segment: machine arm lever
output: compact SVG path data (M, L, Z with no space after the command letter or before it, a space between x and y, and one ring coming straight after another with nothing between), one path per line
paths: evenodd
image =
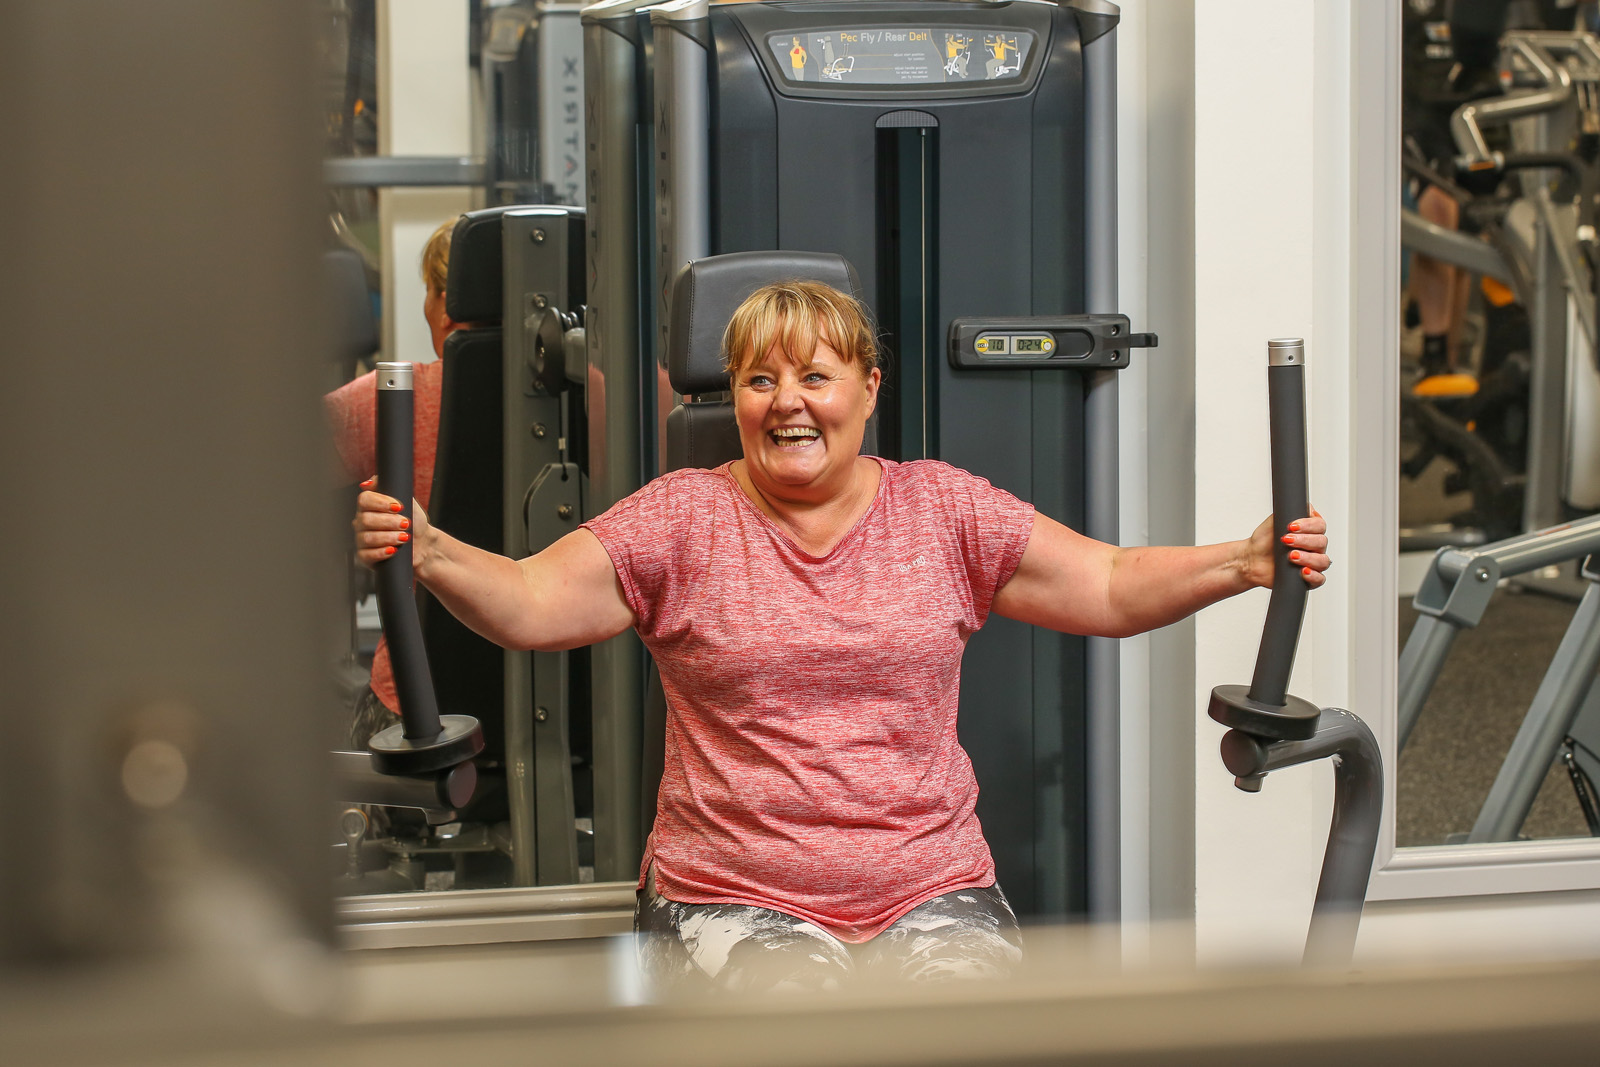
M1308 514L1304 386L1304 344L1298 338L1269 341L1269 396L1276 567L1271 599L1252 686L1226 685L1214 688L1208 714L1231 729L1222 740L1222 759L1241 791L1258 792L1268 771L1328 757L1333 759L1335 780L1334 811L1304 957L1308 965L1347 965L1352 954L1379 833L1383 793L1382 758L1372 732L1360 718L1340 708L1323 709L1285 692L1302 623L1308 590L1283 541L1288 522Z
M1311 703L1286 693L1298 641L1308 590L1283 541L1289 523L1309 513L1304 402L1304 343L1299 339L1279 339L1268 342L1268 375L1274 539L1274 582L1251 686L1221 686L1214 689L1209 714L1224 725L1269 739L1306 740L1314 734L1320 709Z
M1270 704L1283 704L1302 624L1308 590L1284 543L1290 522L1309 514L1304 399L1304 344L1295 338L1268 342L1269 361L1268 374L1274 541L1274 582L1250 692L1251 699Z
M481 727L476 719L465 715L440 715L413 594L412 543L399 544L394 555L377 565L376 574L381 622L390 650L403 721L374 735L368 743L374 769L386 775L431 775L471 759L485 747ZM413 495L413 375L411 363L380 362L377 368L377 464L380 490L401 502L402 515L410 515Z

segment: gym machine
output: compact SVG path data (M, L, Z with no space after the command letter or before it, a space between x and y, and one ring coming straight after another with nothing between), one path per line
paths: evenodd
M1596 238L1596 195L1600 180L1596 150L1600 133L1600 39L1583 32L1518 30L1502 36L1501 67L1508 74L1506 95L1464 104L1453 113L1449 126L1458 151L1454 176L1433 175L1413 162L1407 167L1467 202L1468 213L1477 215L1486 241L1432 226L1413 212L1402 213L1405 246L1508 284L1528 314L1531 336L1527 365L1507 363L1481 380L1479 395L1452 404L1452 411L1435 410L1431 401L1406 397L1406 414L1419 428L1425 446L1408 469L1414 474L1441 453L1459 470L1447 487L1471 489L1480 536L1461 530L1452 543L1480 543L1560 523L1572 513L1600 508L1600 368L1596 354L1596 296L1600 291L1600 244ZM1505 422L1512 431L1497 450L1485 443L1485 429ZM1491 147L1492 132L1502 129L1511 151ZM1473 198L1460 184L1480 193L1509 193L1511 199Z
M529 202L578 207L584 202L582 57L579 22L581 4L572 0L517 0L482 9L483 22L474 24L470 52L480 73L483 156L405 156L349 155L323 160L323 182L330 188L472 186L483 190L481 203L502 206ZM352 33L347 80L353 85L359 80L355 70L360 50L373 44ZM336 214L335 227L346 241L354 244L342 217ZM345 107L356 102L347 91ZM357 147L347 142L345 152Z
M472 802L478 786L478 767L473 761L485 748L483 728L475 716L440 713L412 589L412 544L407 541L376 569L377 594L384 630L393 651L394 676L401 707L401 721L373 735L366 753L334 752L338 788L343 797L371 804L420 809L431 826L447 823ZM377 463L379 484L403 503L403 517L410 518L413 493L413 365L381 362L377 365ZM401 884L423 873L408 852L402 851L389 879L366 876L360 849L369 824L360 808L347 809L340 825L346 848L345 882L368 889L399 879Z
M1268 341L1268 374L1275 559L1274 582L1251 685L1222 685L1213 689L1208 714L1229 729L1221 744L1222 760L1241 791L1258 793L1267 772L1332 757L1335 779L1333 816L1305 950L1305 963L1315 966L1342 966L1350 963L1377 845L1384 792L1381 754L1374 735L1362 720L1343 708L1322 708L1286 692L1309 592L1282 539L1292 518L1309 514L1304 399L1304 342L1298 338Z
M940 458L981 475L1094 537L1116 540L1116 371L1152 336L1132 333L1115 309L1115 5L1097 2L774 5L683 0L653 7L635 0L606 0L585 9L591 292L588 342L609 361L634 354L645 426L638 452L659 463L673 396L661 377L668 283L683 264L715 254L768 250L836 253L853 263L887 340L887 372L878 415L878 453L892 459ZM972 639L963 664L963 739L982 785L979 813L1012 902L1026 915L1115 917L1117 904L1117 643L1033 631L998 618Z
M646 13L644 4L618 0L585 10L587 314L557 320L505 301L506 345L517 330L586 346L580 481L586 495L572 516L596 515L660 469L666 415L675 401L659 357L666 316L657 288L682 263L732 246L826 248L850 253L869 270L865 295L891 333L891 389L880 452L898 459L937 456L974 470L1100 538L1116 538L1115 375L1135 347L1154 343L1114 313L1114 6L1090 1L1061 6L942 3L887 14L869 5L832 5L836 35L879 26L883 43L900 36L916 55L911 74L872 78L872 52L834 64L828 88L763 81L762 62L738 20L780 18L793 33L828 35L828 27L791 25L799 15L763 5L677 4ZM985 819L1012 896L1030 914L1116 914L1116 643L1031 633L998 619L967 653L968 702L993 705L969 710L968 744L985 782ZM631 633L589 651L593 878L603 881L632 878L640 849L638 709L644 704L645 655ZM713 213L739 163L717 155L744 142L742 131L710 122L749 92L784 110L785 200L770 183ZM845 126L876 163L851 176L818 174L818 187L848 188L861 233L807 188L796 158L822 159ZM1000 193L1029 208L1019 220L984 219L983 206ZM721 38L737 51L737 71L708 69L706 45ZM782 222L779 234L752 217L739 231L738 205ZM506 499L526 485L507 465ZM505 441L527 433L507 414ZM506 743L516 736L507 693ZM533 678L568 675L534 666ZM758 144L776 152L773 129Z
M454 231L446 307L452 318L468 324L448 338L431 517L454 535L487 550L518 557L539 551L571 530L585 517L587 441L582 384L586 377L580 322L584 290L582 210L555 206L521 206L468 213ZM607 754L591 741L588 653L504 651L472 633L423 591L420 632L426 642L393 642L397 681L413 676L400 701L432 702L435 679L441 703L482 718L478 762L494 786L471 797L431 797L413 787L342 776L346 800L424 809L428 828L384 843L402 861L430 851L495 852L510 858L510 873L488 873L480 885L562 885L593 880L592 767ZM412 604L409 576L384 598L385 629L410 626L394 598ZM404 479L380 472L380 487L410 502L410 466L404 466ZM347 842L358 848L362 823L347 815ZM388 582L400 569L392 558L376 569ZM380 771L415 775L413 768L385 763ZM337 754L341 767L354 768L354 754ZM380 433L400 433L387 424L380 406Z
M1578 560L1584 592L1466 841L1473 843L1513 840L1522 827L1546 774L1564 747L1581 805L1587 796L1576 772L1578 764L1570 739L1581 723L1600 723L1600 692L1594 681L1600 665L1600 577L1594 553L1600 553L1600 515L1475 548L1439 549L1412 602L1419 615L1400 657L1398 698L1399 746L1404 748L1459 632L1478 625L1501 581Z
M480 71L485 134L484 183L490 205L539 204L579 206L584 203L582 89L581 3L552 0L519 0L487 10L481 37Z

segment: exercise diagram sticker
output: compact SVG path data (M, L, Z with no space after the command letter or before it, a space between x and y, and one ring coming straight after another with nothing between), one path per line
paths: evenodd
M769 35L767 43L785 79L791 83L813 83L823 86L879 86L1019 80L1034 40L1032 32L962 28L878 27L833 29L814 32L785 32ZM982 63L974 62L974 51Z

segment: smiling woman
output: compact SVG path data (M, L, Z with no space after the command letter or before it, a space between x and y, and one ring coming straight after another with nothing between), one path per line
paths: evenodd
M1210 603L1273 580L1271 520L1243 540L1196 548L1119 548L1083 537L973 474L934 460L898 463L859 454L881 379L870 320L853 298L823 285L788 283L758 289L733 313L723 344L744 457L714 470L684 469L664 475L539 554L517 562L472 548L435 529L414 509L414 573L451 611L482 635L513 648L558 649L593 643L633 627L652 653L667 700L665 759L654 826L644 852L637 919L646 971L656 979L743 989L830 986L865 970L927 981L1005 974L1020 956L1020 939L975 812L978 786L956 732L962 655L991 613L1082 635L1122 636L1170 623ZM357 543L363 560L378 561L400 536L396 502L371 491L361 496ZM1291 525L1288 537L1309 586L1321 585L1328 562L1324 521L1314 514Z
M744 456L730 470L751 500L803 547L823 556L863 514L877 491L882 466L860 454L867 421L875 407L881 377L871 325L855 301L839 291L815 282L794 282L760 288L738 308L724 337L724 357L734 388L734 406Z

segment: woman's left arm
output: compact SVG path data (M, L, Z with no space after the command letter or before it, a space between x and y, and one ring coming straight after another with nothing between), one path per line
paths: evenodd
M991 610L1007 617L1061 631L1094 636L1126 637L1171 624L1211 604L1251 588L1271 586L1274 572L1272 519L1268 517L1248 539L1205 546L1120 548L1088 538L1036 512L1030 536L1017 570L995 596ZM1326 521L1312 508L1312 515L1291 524L1286 540L1308 586L1322 586L1329 564Z

